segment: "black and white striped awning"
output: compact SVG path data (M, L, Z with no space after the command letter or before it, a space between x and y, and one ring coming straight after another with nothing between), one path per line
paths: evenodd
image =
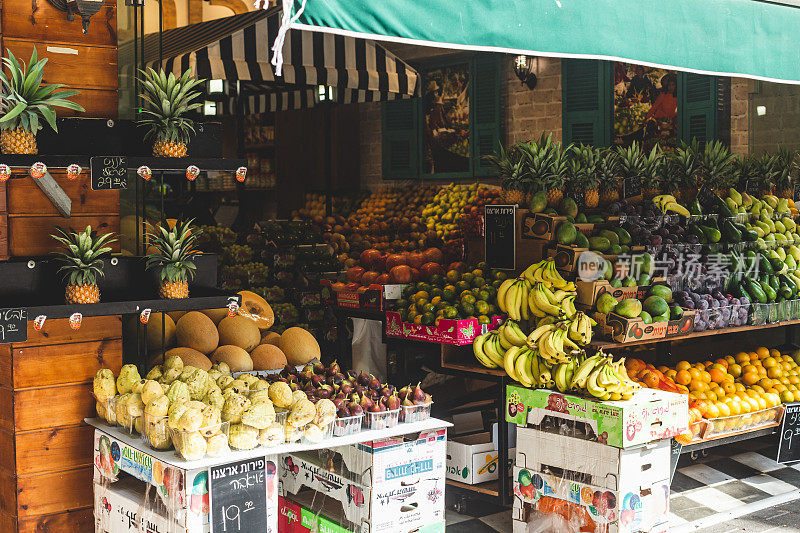
M344 103L386 100L416 95L419 75L413 68L375 42L351 37L293 30L287 33L283 48L284 62L282 76L277 78L270 62L273 53L271 49L280 28L281 8L251 12L164 31L160 40L157 32L144 36L144 64L156 68L163 64L164 69L178 74L190 67L198 77L206 79L223 79L229 82L254 82L262 88L258 93L246 89L241 93L248 103L245 107L262 111L311 107L318 101L317 86L335 87L335 100Z

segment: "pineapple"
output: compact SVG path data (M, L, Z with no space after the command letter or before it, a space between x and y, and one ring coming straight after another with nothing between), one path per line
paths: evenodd
M598 177L598 166L600 155L598 150L590 146L586 146L581 144L581 145L572 149L572 158L569 165L568 179L567 179L570 192L573 197L577 198L582 196L584 199L584 207L589 208L595 208L599 206Z
M753 179L755 179L759 187L759 196L762 196L771 194L779 174L779 157L775 154L764 154L755 160L754 173Z
M65 273L64 279L66 283L65 300L67 304L74 304L97 303L100 299L100 293L97 283L97 278L103 275L103 262L101 257L111 251L111 247L103 246L116 240L111 232L100 236L92 233L91 226L87 226L83 232L77 233L55 227L59 234L51 236L64 246L64 252L54 252L59 256L58 260L65 264L58 270Z
M792 174L795 168L796 164L797 151L789 150L781 147L777 155L777 174L775 177L775 194L780 198L793 198L794 192L794 177Z
M166 229L165 224L158 227L150 226L147 236L150 245L157 250L147 256L147 269L160 268L160 281L159 294L162 299L169 299L188 298L189 294L188 282L194 277L196 267L190 258L195 252L194 246L197 236L197 228L193 234L191 224L194 219L186 221L177 221L172 229Z
M697 189L697 177L699 170L699 165L696 153L692 146L684 144L683 146L677 148L670 162L672 178L678 189L677 199L686 202L690 201L696 193Z
M701 152L696 150L697 143L693 142L692 147L696 152L699 168L696 178L698 188L702 186L715 191L722 195L726 194L729 187L733 185L736 158L721 141L706 142Z
M484 157L494 165L501 180L501 197L504 202L511 205L524 205L526 198L526 193L529 185L525 165L517 145L514 145L507 151L501 146L497 154Z
M562 150L560 143L551 140L551 135L542 134L539 140L520 144L519 147L523 154L523 159L527 168L532 188L535 192L546 191L547 205L551 207L556 207L563 198L566 174L568 170L568 157L569 149Z
M618 172L619 160L617 153L611 149L605 149L601 154L598 164L598 176L599 180L600 204L604 206L619 200L619 192L618 185L619 181L617 177Z
M635 188L638 187L644 188L644 177L646 165L646 157L642 151L639 144L634 141L628 148L617 146L617 151L619 159L619 176L622 180L623 184L627 184Z
M663 174L665 166L665 159L661 150L657 143L644 159L644 165L642 173L642 189L644 198L649 200L659 194L662 186Z
M0 81L2 88L0 95L0 150L6 154L38 154L36 135L43 125L44 120L57 132L55 107L61 107L78 111L84 111L83 107L66 99L79 94L79 91L71 90L58 91L64 84L41 85L46 58L39 60L35 46L28 65L20 64L9 49L7 57L2 59L9 76L0 70Z
M140 81L143 91L140 95L146 104L141 112L144 116L139 122L140 126L150 127L144 139L153 141L153 155L157 157L185 157L190 136L195 133L194 122L183 115L197 109L203 104L194 101L200 94L195 88L204 81L194 77L189 69L178 78L171 72L167 75L162 68L158 73L149 67L146 71L140 71L142 75Z

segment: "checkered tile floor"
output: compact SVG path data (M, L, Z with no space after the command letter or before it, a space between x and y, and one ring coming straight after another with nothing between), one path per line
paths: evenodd
M800 489L800 463L782 465L774 462L775 446L774 436L731 444L721 449L708 449L708 456L692 461L687 454L682 456L672 483L670 525L674 527L775 496ZM471 517L447 511L447 533L511 533L511 513L473 500L467 508ZM765 531L775 524L766 524L761 530L755 524L748 527L748 531Z

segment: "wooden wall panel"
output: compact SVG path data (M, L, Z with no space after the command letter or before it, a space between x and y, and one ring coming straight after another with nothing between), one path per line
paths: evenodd
M74 330L70 327L68 319L48 319L41 330L37 331L33 326L33 321L28 321L28 340L24 343L16 343L11 346L16 349L33 346L48 345L79 342L95 340L118 339L122 337L122 320L120 315L115 316L93 317L87 317L83 319L80 329Z
M29 58L35 45L39 56L49 57L43 80L46 83L63 83L72 88L88 88L116 90L118 85L117 75L117 53L116 46L90 46L78 44L74 41L68 44L53 42L39 42L28 40L10 38L3 34L3 46L9 49L18 57Z
M9 255L14 257L45 256L57 248L57 244L51 236L55 231L55 226L68 226L77 231L82 229L89 225L94 229L119 233L120 224L118 215L94 216L74 216L68 219L57 216L13 216L9 217L8 229L9 239ZM120 251L120 243L117 241L110 245L114 251Z
M36 516L47 514L59 513L69 509L74 509L93 506L93 466L78 469L17 479L17 515L20 521Z
M81 93L70 99L82 106L86 111L80 112L62 108L57 109L59 117L82 117L105 118L116 118L118 115L118 92L115 90L108 90L80 88Z
M13 389L20 389L72 383L91 382L99 369L108 367L117 375L122 365L122 339L115 339L63 345L55 349L51 346L16 348L12 352L13 370Z
M0 472L4 472L13 475L16 470L15 436L12 432L11 432L0 429ZM0 529L0 531L6 531L1 529Z
M51 429L55 427L81 424L85 418L96 416L95 401L91 393L92 389L91 384L74 384L55 387L36 389L29 389L13 392L14 412L14 429L16 433L31 430ZM47 416L42 416L42 408L47 405Z
M65 13L56 9L48 1L14 0L2 0L2 32L4 37L55 43L77 43L85 45L96 45L117 46L117 36L116 1L108 0L98 13L91 17L87 33L83 35L82 19L77 15L72 22L68 21ZM44 50L37 45L37 52L41 55ZM30 55L23 57L26 62Z
M0 386L9 388L13 388L13 364L11 354L12 352L10 344L0 345Z
M67 533L90 532L94 531L94 511L93 506L80 509L76 509L56 514L41 516L31 519L19 521L18 528L18 533Z
M16 472L18 477L23 477L93 465L93 448L94 428L87 425L62 427L32 432L19 433L16 435L15 452ZM91 490L91 484L86 488Z
M86 168L76 180L68 180L65 169L55 169L49 172L72 201L71 216L104 214L111 215L119 215L119 191L104 190L96 191L91 191L90 169ZM38 216L49 215L59 216L58 210L30 177L16 178L7 181L7 199L8 209L13 216L24 215L34 215Z
M4 260L9 258L8 239L8 219L6 213L0 213L0 260Z

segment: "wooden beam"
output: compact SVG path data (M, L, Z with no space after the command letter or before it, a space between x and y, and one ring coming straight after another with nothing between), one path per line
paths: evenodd
M48 171L39 179L32 178L36 184L49 199L63 217L68 218L71 216L71 199L50 174Z

